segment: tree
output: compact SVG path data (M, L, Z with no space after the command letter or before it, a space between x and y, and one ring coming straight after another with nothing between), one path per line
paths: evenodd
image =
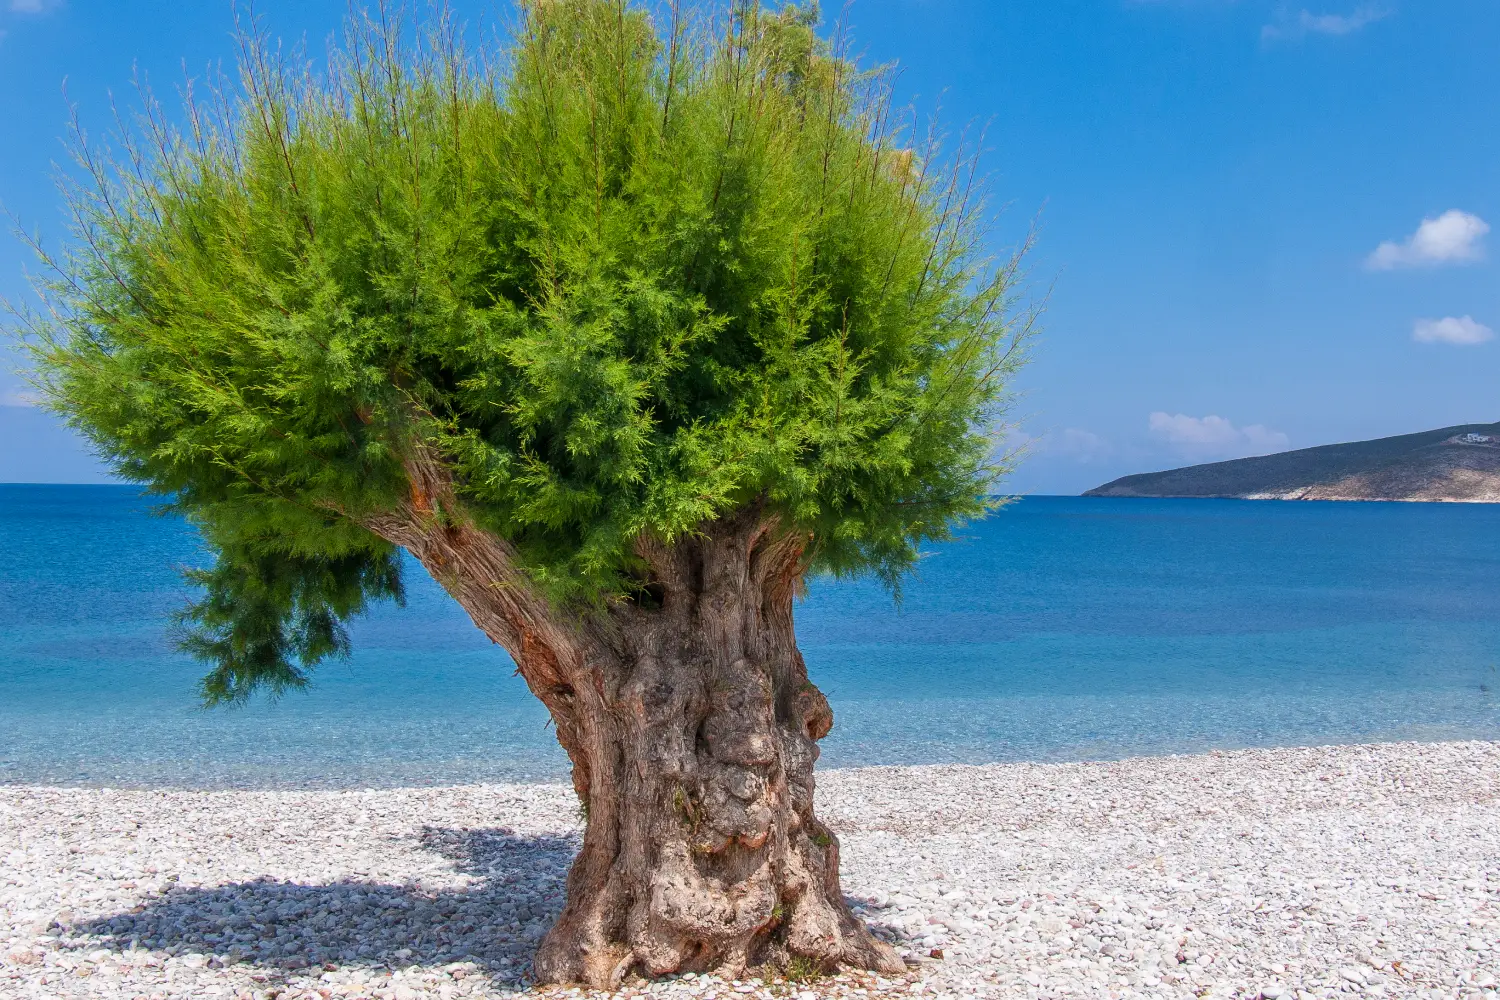
M813 811L813 764L833 713L809 678L793 634L793 606L809 573L875 573L895 586L925 543L987 510L1000 473L991 431L1031 329L1012 301L1019 257L991 266L972 157L900 147L909 129L891 112L889 72L865 72L817 34L817 7L647 11L624 0L529 0L504 47L473 57L446 14L413 26L383 10L353 18L325 73L293 67L253 24L244 34L240 81L204 105L188 90L183 127L174 129L150 95L111 159L77 135L81 181L69 189L75 238L41 285L50 310L23 318L40 389L122 476L143 484L200 529L215 562L193 576L204 596L185 612L186 648L210 666L202 691L210 704L302 687L317 662L348 652L344 623L375 601L400 598L407 552L507 651L554 721L587 822L564 910L535 959L540 978L613 986L632 968L653 975L794 960L898 971L900 960L853 916L838 887L839 842Z

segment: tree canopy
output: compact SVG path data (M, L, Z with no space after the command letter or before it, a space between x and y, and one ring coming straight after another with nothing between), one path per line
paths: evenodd
M216 565L193 575L206 594L188 613L187 648L212 665L204 693L213 701L302 684L314 663L348 648L343 623L373 600L401 597L401 560L362 520L398 502L430 503L433 519L463 516L509 542L528 579L557 606L584 615L643 588L637 539L672 540L755 502L807 539L807 570L901 577L923 544L986 509L1000 473L992 430L1024 354L1031 316L1013 308L1019 257L990 260L986 205L972 155L948 152L891 106L892 74L864 70L819 32L816 6L645 7L625 0L529 0L502 41L471 52L448 15L410 22L382 11L355 17L324 67L278 51L258 23L245 28L239 79L188 97L178 128L150 97L107 155L78 135L79 181L68 190L76 231L42 283L49 311L23 317L42 392L125 478L144 484L201 529ZM451 469L458 511L416 495L402 459L419 449Z

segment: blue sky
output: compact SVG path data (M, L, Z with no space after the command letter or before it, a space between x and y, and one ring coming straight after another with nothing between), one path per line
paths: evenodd
M1500 419L1500 288L1495 281L1500 199L1500 5L1490 0L1308 0L859 0L850 13L858 46L874 61L900 60L902 96L929 110L939 104L950 127L989 122L987 166L1000 215L995 247L1013 243L1040 212L1042 240L1030 267L1034 291L1052 290L1042 339L1021 387L1012 441L1028 443L1029 455L1010 485L1017 492L1074 493L1122 474L1267 451ZM95 131L108 125L110 90L127 102L134 63L168 94L183 72L231 57L229 0L0 0L0 202L54 241L63 234L50 174L68 118L61 83ZM106 474L76 441L28 403L10 358L0 381L0 481L93 481ZM339 22L346 0L258 0L274 32L320 45ZM25 250L0 239L0 293L24 294ZM495 4L457 3L473 23L495 22Z

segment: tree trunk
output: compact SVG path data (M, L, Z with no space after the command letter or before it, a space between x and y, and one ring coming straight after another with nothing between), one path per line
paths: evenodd
M509 650L531 689L548 706L572 766L572 780L587 817L583 845L569 875L566 908L539 948L534 965L540 980L613 988L633 969L651 977L690 971L738 975L750 966L784 966L797 958L828 968L839 965L896 973L905 970L900 958L854 917L839 889L839 840L814 815L814 763L833 720L827 701L809 679L793 633L792 606L801 578L803 542L750 510L670 546L644 542L637 548L653 572L640 600L569 619L530 594L503 541L473 526L431 515L433 499L451 491L429 465L427 481L415 475L411 509L370 526L417 556L492 638Z

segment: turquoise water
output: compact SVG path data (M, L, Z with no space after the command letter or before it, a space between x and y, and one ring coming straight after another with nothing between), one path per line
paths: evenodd
M802 647L815 681L829 694L839 721L824 747L824 765L1086 759L1255 746L1500 736L1500 506L1027 498L930 553L898 609L876 584L814 581L797 617ZM217 786L388 785L561 777L567 768L542 711L512 674L513 666L415 566L407 609L385 609L354 627L355 657L320 670L313 690L236 709L201 710L193 693L199 667L173 653L166 621L186 597L176 569L202 560L192 531L178 521L149 516L149 504L125 487L0 487L0 782Z

